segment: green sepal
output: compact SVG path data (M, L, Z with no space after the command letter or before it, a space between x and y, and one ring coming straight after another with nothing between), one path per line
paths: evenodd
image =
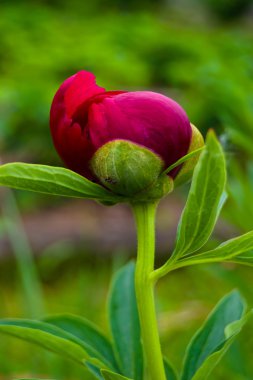
M126 140L114 140L104 145L96 151L91 160L90 166L94 174L103 185L114 193L128 198L135 201L150 201L161 198L173 189L173 183L171 179L165 176L161 176L164 168L164 162L159 156L148 149L144 147Z
M172 192L174 188L174 182L172 178L169 175L162 173L155 182L150 187L139 193L131 199L131 203L140 202L152 202L160 199Z

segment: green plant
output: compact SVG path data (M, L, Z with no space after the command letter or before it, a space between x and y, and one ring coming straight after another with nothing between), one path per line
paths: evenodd
M129 379L140 380L147 376L153 379L178 379L178 376L167 360L162 361L161 350L157 329L154 305L153 290L156 281L173 270L186 266L204 263L225 261L236 262L246 265L252 265L253 231L230 240L209 251L198 253L209 238L226 197L224 194L226 181L225 162L222 150L214 134L210 132L207 139L206 147L202 153L195 170L189 195L178 228L178 232L174 251L168 261L160 268L154 270L154 226L156 202L142 202L132 203L131 199L111 193L107 190L66 169L23 164L8 164L0 167L0 183L6 186L73 197L91 198L103 203L127 201L131 203L135 215L138 234L138 249L136 269L133 263L128 264L114 278L109 298L110 322L113 342L101 334L97 328L82 318L74 316L61 316L49 317L44 320L1 320L0 331L40 345L45 348L67 357L87 367L97 379ZM245 303L238 292L232 292L221 301L192 340L187 350L180 379L206 379L213 369L233 342L251 313L246 311Z

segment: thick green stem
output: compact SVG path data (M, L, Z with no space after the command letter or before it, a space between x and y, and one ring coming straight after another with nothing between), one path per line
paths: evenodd
M140 320L142 338L144 353L148 372L150 380L166 380L157 324L154 299L154 281L151 280L151 274L154 268L155 238L155 215L157 203L140 203L132 205L135 217L137 229L138 247L136 268L135 279L135 283L137 302Z

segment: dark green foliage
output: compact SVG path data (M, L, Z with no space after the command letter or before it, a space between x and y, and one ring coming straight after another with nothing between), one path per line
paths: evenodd
M230 20L238 18L243 15L245 16L247 11L249 10L253 3L252 0L206 0L204 1L210 11L221 20Z
M247 319L245 316L245 305L243 300L238 292L235 291L226 296L220 301L201 328L193 338L187 349L183 371L181 379L184 380L204 380L209 377L211 372L226 352L238 333L240 332Z
M111 331L113 336L116 353L119 360L121 370L124 375L131 377L136 380L142 380L143 372L143 357L140 333L140 327L135 294L134 283L134 277L135 265L131 262L116 274L113 280L111 291L109 298L109 312Z
M135 265L131 262L119 271L115 276L113 280L109 299L110 321L113 339L113 344L91 323L84 319L73 315L61 315L47 318L43 321L14 319L4 320L0 320L0 332L6 334L13 336L38 345L48 350L73 360L82 365L87 367L90 371L97 379L116 380L142 380L143 372L143 358L140 334L140 328L135 295L134 282Z

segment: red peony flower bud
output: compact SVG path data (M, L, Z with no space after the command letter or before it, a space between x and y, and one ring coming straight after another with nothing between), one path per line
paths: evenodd
M186 114L182 108L173 100L157 93L145 91L130 92L114 91L107 92L96 84L94 75L88 72L80 71L65 81L56 93L51 107L50 122L51 130L55 146L60 156L69 168L89 178L93 178L89 165L89 161L93 155L100 147L109 142L116 139L127 140L141 145L153 151L163 159L165 167L169 166L187 153L191 140L192 130Z

